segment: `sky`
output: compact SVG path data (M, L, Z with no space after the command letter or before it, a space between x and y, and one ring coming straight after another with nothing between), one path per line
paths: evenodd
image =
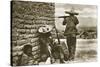
M55 6L55 15L56 17L60 16L69 15L64 13L66 12L64 11L70 11L73 7L74 9L74 11L79 13L79 15L77 15L77 17L79 21L79 23L77 27L94 27L95 26L96 28L97 24L97 6L95 5L86 5L74 4L70 4L60 3L56 3ZM64 26L62 25L63 19L61 18L55 18L55 22L56 26L59 30L64 30L66 26Z

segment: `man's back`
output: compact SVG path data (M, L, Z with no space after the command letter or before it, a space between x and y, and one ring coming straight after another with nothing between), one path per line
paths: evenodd
M80 22L78 20L76 16L69 16L69 17L65 18L63 22L63 25L66 25L66 29L65 29L64 35L74 34L77 33L76 25ZM67 25L66 24L67 24Z
M65 18L63 22L63 24L67 24L67 26L76 26L79 22L76 16L70 16L66 18Z

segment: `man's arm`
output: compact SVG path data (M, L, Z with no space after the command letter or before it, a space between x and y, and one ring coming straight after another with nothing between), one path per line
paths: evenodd
M75 25L79 24L79 19L78 21L77 17L75 17Z
M66 25L67 21L66 18L64 18L63 23L63 25Z

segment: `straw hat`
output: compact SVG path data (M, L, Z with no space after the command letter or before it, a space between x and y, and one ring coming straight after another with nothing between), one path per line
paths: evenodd
M47 33L51 31L52 30L52 26L48 25L46 25L41 27L38 29L39 34L40 33Z
M69 14L78 15L80 13L75 12L75 11L73 7L70 11L65 11L65 13Z

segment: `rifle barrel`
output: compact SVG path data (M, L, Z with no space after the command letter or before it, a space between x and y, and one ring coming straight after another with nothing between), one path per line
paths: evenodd
M66 18L70 16L68 16L60 16L57 18Z

